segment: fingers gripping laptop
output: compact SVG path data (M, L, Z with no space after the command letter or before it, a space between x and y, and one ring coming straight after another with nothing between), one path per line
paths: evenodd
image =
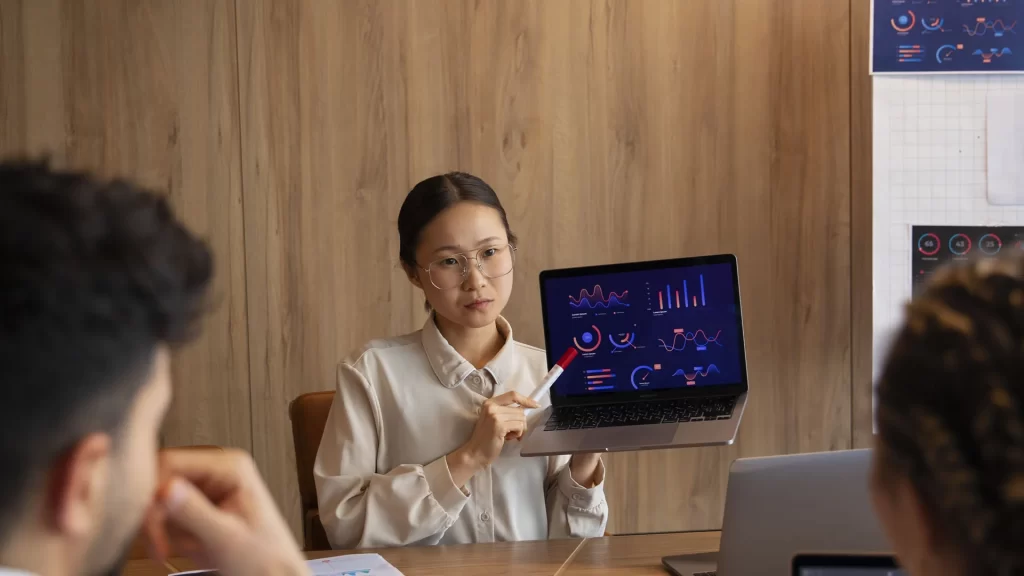
M578 354L551 388L552 407L531 422L532 429L522 447L523 456L732 444L744 410L748 388L737 265L734 255L712 256L545 271L539 276L548 364L552 365L570 347Z

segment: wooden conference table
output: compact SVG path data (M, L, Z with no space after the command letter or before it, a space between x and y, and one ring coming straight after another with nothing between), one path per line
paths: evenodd
M371 550L361 550L357 552L377 552L407 576L436 575L462 576L482 574L488 576L511 574L530 576L555 576L611 574L650 575L662 576L666 573L661 566L661 558L668 555L718 551L721 534L716 531L615 536L581 540L559 540ZM123 576L166 576L169 572L195 569L187 559L171 559L168 567L149 560L132 560L127 563ZM340 555L342 551L306 553L310 559Z

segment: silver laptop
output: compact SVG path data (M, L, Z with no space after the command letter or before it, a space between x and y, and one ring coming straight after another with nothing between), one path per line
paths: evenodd
M677 576L692 576L718 572L724 576L754 574L789 574L794 555L839 550L849 554L884 554L892 551L873 512L868 490L871 450L846 450L842 451L735 460L730 470L719 554L682 555L663 559L664 567Z
M711 256L544 271L539 276L548 365L552 365L571 347L578 355L556 382L551 392L552 407L529 420L530 430L521 450L527 456L732 444L745 407L748 388L737 265L735 255Z
M907 576L905 572L900 569L894 557L887 555L867 555L840 553L831 553L827 554L801 554L794 557L793 562L792 576Z

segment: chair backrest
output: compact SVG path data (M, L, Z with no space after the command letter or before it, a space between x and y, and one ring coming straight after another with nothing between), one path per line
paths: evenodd
M317 453L335 393L330 391L303 394L292 401L289 407L296 461L296 468L303 519L303 530L306 550L324 549L325 538L322 534L322 528L318 515L318 503L313 469Z

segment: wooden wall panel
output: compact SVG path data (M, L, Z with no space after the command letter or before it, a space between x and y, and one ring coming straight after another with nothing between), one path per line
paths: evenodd
M60 76L62 39L32 31L60 29L59 0L0 0L0 154L21 156L49 152L56 161L61 161L66 139L63 123L64 97Z
M25 149L25 116L26 112L25 91L22 87L25 81L25 50L23 34L23 25L22 0L0 0L0 155L22 153Z
M293 519L297 507L285 406L298 393L332 387L336 362L367 339L416 329L422 321L421 301L398 269L395 222L402 197L416 180L455 168L477 173L499 190L522 241L509 315L520 340L542 345L536 274L547 267L729 251L740 255L753 394L739 442L732 448L617 455L608 459L613 532L718 527L728 465L735 456L844 448L850 446L850 134L848 5L825 1L615 2L272 2L239 3L239 49L255 454Z
M236 64L234 6L231 0L159 1L99 0L86 3L75 0L2 0L0 7L0 64L0 127L0 153L50 153L55 165L92 170L106 176L126 176L169 194L172 203L191 228L208 239L215 255L214 309L199 340L174 356L175 400L165 428L164 441L170 445L215 443L249 448L250 439L248 355Z
M845 7L823 2L674 4L676 11L652 9L650 3L616 3L594 20L608 22L610 54L621 61L605 69L632 72L607 75L613 95L607 108L610 146L605 152L608 187L598 193L607 202L621 202L606 225L632 241L629 247L610 246L609 256L580 251L571 263L729 251L739 255L752 389L751 402L736 447L730 448L616 455L611 457L612 531L695 529L719 526L728 464L734 457L849 447L848 159L848 85L845 62L849 45L843 35L818 32L806 22L844 22ZM706 31L707 22L732 22L732 26ZM571 245L571 227L553 245Z
M863 359L869 266L857 240L870 237L870 175L858 175L871 155L864 79L857 76L866 48L866 0L566 1L432 0L175 0L0 0L0 153L51 150L56 163L133 177L169 192L177 210L213 244L218 260L218 306L201 341L175 357L178 397L165 431L168 443L211 443L250 447L295 529L300 525L287 402L302 392L332 388L336 362L368 339L416 330L424 319L422 300L399 267L395 220L405 193L419 179L454 168L476 173L496 187L522 240L513 297L507 312L520 340L542 345L537 274L544 268L728 251L739 255L753 395L736 447L626 454L608 457L613 532L714 528L720 525L728 463L738 456L849 448L863 407Z
M873 213L872 168L872 81L868 72L869 62L871 0L850 0L851 57L850 80L851 102L851 131L850 135L851 155L851 265L852 429L853 448L869 448L873 442L873 376L872 353L873 349L872 304L873 285L872 272L873 237L872 230Z
M392 233L400 198L407 185L405 93L398 51L402 13L377 2L291 2L257 1L238 4L238 15L247 278L249 289L251 391L253 399L253 452L273 491L296 528L299 517L297 487L287 404L302 392L334 388L335 366L347 353L370 338L408 331L423 319L422 300L414 296L397 263L397 240Z

